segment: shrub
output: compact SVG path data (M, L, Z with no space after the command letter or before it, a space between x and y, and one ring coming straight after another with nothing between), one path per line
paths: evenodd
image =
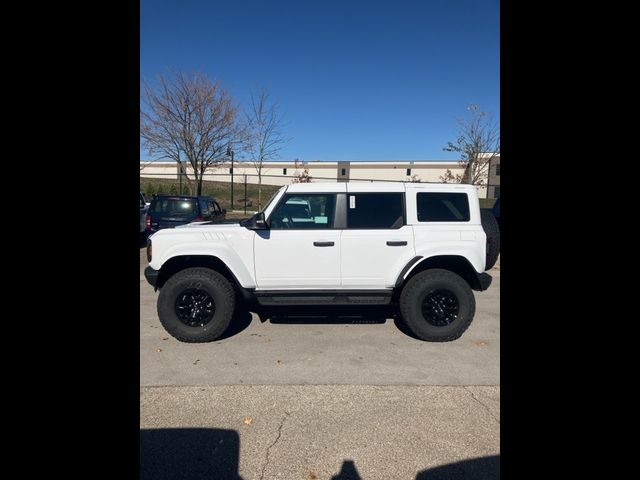
M147 182L145 192L147 198L152 198L156 191L155 185L151 182Z

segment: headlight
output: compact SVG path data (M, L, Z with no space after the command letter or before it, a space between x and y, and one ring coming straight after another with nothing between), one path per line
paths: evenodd
M152 244L151 239L147 239L147 259L149 263L151 262L152 258Z

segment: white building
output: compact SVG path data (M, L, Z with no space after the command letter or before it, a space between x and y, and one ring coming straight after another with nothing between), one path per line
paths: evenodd
M447 170L451 170L453 174L462 173L464 169L457 161L311 161L296 165L295 161L272 161L263 163L262 176L262 183L270 185L287 185L297 178L302 169L307 169L313 182L345 181L400 181L441 182L440 178ZM141 164L140 176L146 178L166 178L178 179L179 167L175 162L159 161L149 162L144 160ZM241 160L234 162L233 170L234 182L244 182L244 175L248 183L258 183L257 172L253 164ZM208 169L205 180L231 182L231 163L227 162L219 167ZM487 187L477 187L480 198L487 198ZM185 164L185 172L191 177L193 169ZM499 164L499 155L491 162ZM490 171L494 173L495 167L490 167Z

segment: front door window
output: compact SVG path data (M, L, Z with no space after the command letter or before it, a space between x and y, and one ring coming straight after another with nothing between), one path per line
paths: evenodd
M304 195L296 194L288 194L276 208L270 217L269 222L270 229L276 230L285 229L332 229L335 206L335 194L308 194Z

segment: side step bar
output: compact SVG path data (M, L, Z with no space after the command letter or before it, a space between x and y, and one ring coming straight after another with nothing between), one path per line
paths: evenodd
M297 290L299 291L254 291L255 297L260 305L267 306L302 305L386 305L390 303L392 295L392 290L359 290L349 291L345 290L337 291L333 290L321 291Z

